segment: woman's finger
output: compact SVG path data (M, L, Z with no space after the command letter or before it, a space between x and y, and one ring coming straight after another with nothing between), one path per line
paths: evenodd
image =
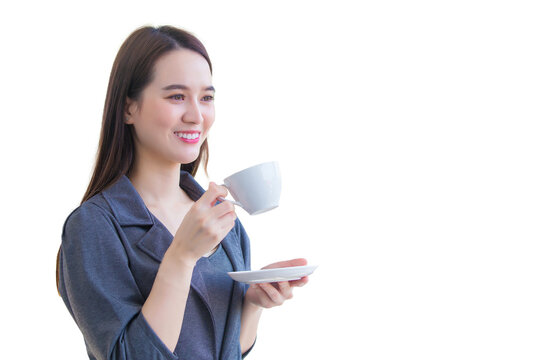
M280 281L282 282L278 282L279 290L282 296L285 300L288 300L292 298L293 296L292 288L291 287L289 283L289 281Z
M252 286L258 295L258 297L260 304L258 304L264 308L270 308L274 306L273 302L272 301L264 290L259 286L261 284L254 284L250 285Z
M232 213L233 214L230 213L218 219L218 225L221 232L222 232L223 237L224 239L227 235L234 227L235 226L236 214Z
M198 203L205 208L209 208L214 206L216 202L218 197L226 197L228 193L226 188L218 185L213 182L210 182L207 190L199 199L196 203Z
M284 299L280 292L273 286L269 283L263 283L259 284L260 288L264 290L273 303L277 305L281 305L284 301Z
M308 275L301 278L302 279L290 281L289 284L292 287L301 287L308 283L309 279Z
M218 219L226 215L231 213L235 213L235 208L233 204L229 202L225 201L219 204L214 206L210 211L212 215L213 216Z

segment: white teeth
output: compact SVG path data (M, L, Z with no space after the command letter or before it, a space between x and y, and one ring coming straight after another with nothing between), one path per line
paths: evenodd
M175 134L179 137L184 138L190 140L195 139L199 137L199 135L198 133L194 133L190 134L179 132L175 132Z

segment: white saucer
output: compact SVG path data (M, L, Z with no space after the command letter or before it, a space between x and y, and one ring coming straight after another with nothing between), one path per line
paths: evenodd
M246 271L228 272L229 276L238 282L242 282L250 284L253 283L264 283L284 281L297 280L305 276L312 274L319 265L307 265L305 266L297 266L282 268L266 269L251 271Z

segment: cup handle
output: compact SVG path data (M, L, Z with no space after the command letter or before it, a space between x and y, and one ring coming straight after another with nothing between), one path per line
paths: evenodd
M243 208L243 207L239 202L232 200L227 199L222 197L218 197L218 200L223 201L225 201L233 203L235 205L239 206Z
M244 208L239 202L232 200L227 199L222 197L218 197L218 200L223 201L227 201L233 203L233 204L241 207ZM227 188L228 189L226 185L224 184L219 185L222 186L223 186Z

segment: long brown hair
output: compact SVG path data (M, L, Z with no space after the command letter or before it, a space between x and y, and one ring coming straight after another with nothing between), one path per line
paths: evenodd
M135 150L133 134L133 127L124 122L127 99L138 100L143 90L152 80L154 73L154 66L157 60L170 51L178 49L187 49L197 52L205 58L212 74L212 65L204 45L192 34L184 30L169 26L154 27L146 26L135 30L124 42L119 50L112 67L105 102L99 144L94 169L90 182L81 202L82 203L114 183L122 176L128 174L132 168L135 158ZM206 172L209 155L207 138L201 146L199 155L194 162L181 165L181 169L195 175L202 162ZM56 279L58 288L59 272L59 250L57 259Z
M158 27L142 27L132 33L125 41L121 47L114 62L110 76L104 109L101 132L95 167L91 180L82 201L83 202L106 188L131 170L134 162L135 150L133 136L133 127L124 123L126 102L127 98L138 100L143 90L152 80L154 65L159 58L169 51L181 48L185 48L195 51L204 57L212 70L211 62L204 46L195 36L183 30L168 26ZM182 164L181 168L195 175L202 160L206 171L208 160L208 145L206 139L201 146L200 154L196 160L189 164Z

